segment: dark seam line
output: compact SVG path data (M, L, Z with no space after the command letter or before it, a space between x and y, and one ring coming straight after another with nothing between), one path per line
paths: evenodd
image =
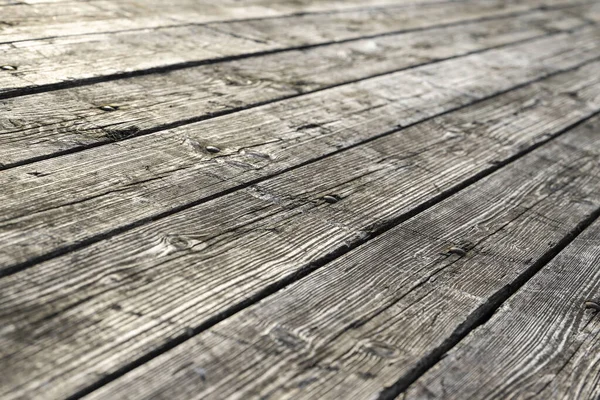
M495 293L483 304L470 314L466 318L442 344L421 359L413 370L408 372L393 384L380 392L377 400L389 400L394 399L437 364L443 358L444 354L451 350L457 345L470 333L487 322L493 315L509 298L515 294L531 279L539 272L555 257L570 244L586 229L600 217L600 207L590 214L574 228L563 237L558 243L545 253L530 267L525 270L512 282L507 284Z
M493 173L596 116L600 114L599 110L563 129L545 140L541 141L495 165L483 170L462 182L452 187L405 213L373 228L366 236L344 245L313 261L305 267L274 283L269 285L250 297L214 315L198 326L173 339L75 393L66 399L70 400L80 398L115 380L142 365L187 341L195 336L267 297L304 278L325 265L377 237ZM565 247L600 215L599 209L582 222L513 283L490 298L487 304L475 313L475 322L468 321L460 326L450 339L445 340L449 346L441 346L439 350L419 363L413 374L382 392L381 399L392 399L438 361L445 352L472 330L477 322L481 323L492 314L506 298L517 290L547 262Z
M139 137L215 118L220 117L255 108L295 98L308 95L335 88L385 76L394 74L400 72L419 68L438 63L482 53L507 47L515 46L534 41L580 30L595 24L588 24L586 23L574 29L540 35L533 37L469 52L452 56L446 58L433 60L401 68L347 81L342 82L303 92L275 98L225 110L213 112L196 117L189 118L166 124L159 125L152 128L142 130L120 140L107 140L75 147L66 150L38 156L16 162L5 164L0 164L0 171L6 170L17 167L49 159L71 154L106 145L111 143L120 142ZM600 57L591 60L579 65L578 67L599 59ZM570 69L558 71L558 72L569 71ZM4 99L0 93L0 100Z
M146 224L166 217L235 192L244 189L286 173L305 166L387 136L428 121L460 110L541 81L557 75L578 69L590 63L600 60L600 56L575 66L548 74L471 102L425 118L402 127L398 127L343 148L283 169L279 171L224 190L219 192L157 214L153 216L146 217L139 220L122 226L101 234L96 235L73 244L64 246L16 265L0 270L0 278L11 275L24 270L36 264L52 259L70 252L84 248L103 240L108 239L116 235ZM535 145L533 149L565 132L561 130L558 134L551 136ZM597 110L591 115L569 126L575 126L598 114L600 110ZM506 164L498 163L498 168ZM528 150L525 153L521 152L517 154L527 154Z
M465 20L438 25L399 30L351 38L284 48L260 51L256 52L195 61L189 61L126 72L119 72L100 76L40 85L23 87L0 92L0 100L22 96L54 91L122 79L161 73L165 73L178 70L224 62L228 62L280 53L303 50L381 37L431 30L476 23L510 18L542 11L552 11L581 6L587 4L593 4L598 2L594 0L575 4L552 8L545 6L536 7L526 11ZM562 33L569 33L575 29L568 29L557 32L552 32L549 36Z

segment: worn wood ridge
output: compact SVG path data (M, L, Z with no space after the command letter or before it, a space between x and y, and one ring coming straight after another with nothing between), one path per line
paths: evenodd
M220 1L0 0L0 370L0 399L95 399L438 399L545 398L593 399L599 395L598 316L583 304L600 306L600 285L597 278L600 202L600 3L595 1L539 0L282 0Z

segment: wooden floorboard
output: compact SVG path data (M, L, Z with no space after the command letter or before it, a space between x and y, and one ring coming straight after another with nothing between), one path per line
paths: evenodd
M382 7L391 5L408 6L431 3L439 3L452 0L375 0L371 1L357 0L291 0L275 1L253 0L241 2L234 0L225 0L217 2L205 0L172 0L167 2L159 0L146 0L142 2L133 0L116 1L112 0L98 0L82 1L60 1L60 7L51 1L17 3L2 10L2 29L0 33L0 43L101 33L131 30L153 29L168 26L261 18L270 18L303 13L323 13L365 8ZM565 4L560 0L545 0L552 4Z
M549 0L539 0L507 6L502 0L434 4L420 7L389 7L351 12L337 12L313 15L312 14L262 20L240 21L170 27L162 29L128 30L117 32L71 37L0 44L3 55L1 64L16 67L16 71L0 71L0 94L13 95L35 90L40 86L47 88L58 84L71 85L80 80L96 80L115 74L127 75L137 71L168 67L174 64L182 65L245 55L268 52L294 47L302 47L394 32L412 30L476 20L506 16L538 9ZM595 2L580 9L583 14L587 14L590 7L596 7ZM572 10L572 4L562 4L560 8L566 11Z
M600 56L600 30L595 27L586 27L573 33L563 33L518 45L463 57L370 79L240 112L235 114L99 147L3 171L0 179L3 213L0 219L0 239L8 245L0 251L1 270L6 271L58 252L65 252L75 245L98 240L119 231L207 200L225 191L234 190L301 164L315 160L464 105L546 76L575 68ZM215 146L221 150L218 154L207 151L205 146ZM571 44L574 40L581 44L575 49Z
M3 123L3 133L0 137L0 162L6 168L63 153L193 122L271 102L367 78L482 51L493 47L504 46L580 28L586 24L584 17L588 7L574 7L566 11L544 11L523 15L519 19L502 18L486 21L353 41L341 44L334 44L255 57L112 81L4 100L5 108L0 109L0 119ZM102 106L112 106L111 111L103 111ZM312 65L309 72L305 66Z
M390 389L404 390L407 381L449 346L463 331L474 325L507 289L556 250L557 243L577 229L578 224L600 213L599 117L589 124L579 127L393 229L298 282L175 348L95 393L90 399L121 398L131 392L137 397L161 399L180 398L310 398L329 399L352 398L388 398ZM516 317L510 303L506 306L503 323L491 332L481 328L481 340L493 347L473 343L478 352L467 341L463 351L452 353L440 364L438 398L509 398L507 392L491 390L505 382L503 373L523 373L540 366L538 347L558 352L556 342L581 314L581 297L598 291L597 228L580 241L589 251L576 245L572 258L565 254L584 289L570 285L570 280L556 282L557 290L575 297L569 300L552 290L533 304L525 300L529 313ZM558 303L569 322L555 322ZM519 348L499 347L501 339L519 344ZM578 260L585 262L590 272L577 271ZM529 321L532 315L548 321L545 325ZM445 387L456 392L455 397L440 391ZM428 392L413 397L409 391L407 398L427 398ZM538 283L536 293L546 289L546 285ZM558 275L550 264L550 275ZM523 320L522 328L514 318Z
M177 340L261 292L266 287L276 285L318 262L359 244L386 225L449 193L457 186L480 173L496 169L504 162L598 111L600 98L600 86L591 73L598 65L592 65L560 75L398 132L247 188L83 249L37 265L1 280L2 299L0 315L14 333L3 338L4 357L12 360L12 372L1 377L10 394L15 396L49 391L36 376L61 380L61 386L53 388L57 397L90 384L88 377L112 373L149 351ZM343 200L331 205L321 200L327 194L341 196ZM20 341L26 329L36 339ZM471 135L460 134L470 125ZM480 121L476 131L470 121Z
M545 398L593 399L600 391L597 361L598 315L582 307L583 298L599 298L595 269L600 202L600 2L583 0L292 0L272 1L0 0L0 399L147 399L280 399L382 399Z

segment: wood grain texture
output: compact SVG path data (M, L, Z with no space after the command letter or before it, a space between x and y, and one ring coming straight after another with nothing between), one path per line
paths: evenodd
M597 298L600 293L600 222L596 222L579 236L502 306L488 322L474 331L429 372L416 382L406 394L405 398L440 399L489 399L494 398L517 399L531 398L558 399L597 399L600 394L598 355L598 314L584 310L583 301L589 298Z
M372 399L414 371L449 340L480 318L487 303L513 283L592 213L600 209L599 118L589 125L572 131L436 205L255 305L244 310L93 393L89 398L220 399L268 398L283 399ZM495 376L498 367L491 361L472 382L481 382ZM496 337L514 338L518 328L504 325ZM461 374L472 370L468 361L456 359L465 369L456 373L458 387ZM448 249L453 246L464 247L464 254L449 254ZM455 398L468 399L471 393L464 392ZM481 351L478 359L489 358L489 353ZM538 316L539 307L531 306L531 312ZM539 343L533 338L525 342L521 337L521 343ZM460 355L468 356L474 350L470 348ZM548 305L546 318L553 319ZM599 257L594 252L588 263ZM589 286L598 287L597 279Z
M69 85L74 81L163 67L175 64L193 63L296 47L354 39L362 37L430 27L473 20L503 16L535 9L549 1L537 0L516 3L497 0L480 2L475 0L467 2L434 4L420 7L394 7L350 12L301 15L284 18L199 25L195 24L161 29L132 30L131 26L122 32L115 32L116 28L111 25L111 33L100 34L1 44L2 64L18 67L17 71L0 71L0 93L11 94L31 90L40 85L64 84ZM84 28L94 24L79 22L76 23ZM60 32L70 29L60 26ZM564 4L570 6L577 3L569 2ZM129 27L133 22L125 20Z
M600 387L598 383L598 347L600 343L599 337L600 331L600 321L597 314L590 317L587 324L579 331L578 335L574 341L577 347L575 351L568 352L569 360L562 363L561 367L558 371L554 370L553 380L540 392L540 397L545 398L559 398L571 400L582 399L597 399L600 395Z
M35 396L41 393L50 398L59 398L82 389L135 360L182 336L264 290L294 276L314 263L361 243L373 232L444 195L467 180L549 138L600 108L600 85L590 77L597 64L543 81L406 129L197 206L0 279L0 317L5 327L0 335L2 362L10 366L0 378L4 397ZM339 195L340 201L331 205L321 199L326 195ZM576 150L574 157L579 160L582 154ZM571 158L562 161L571 166Z
M169 26L236 20L279 17L301 13L323 13L366 8L374 8L389 5L393 6L412 5L429 2L429 0L375 0L367 2L363 0L325 0L321 1L303 0L266 1L260 0L253 0L241 2L233 0L214 2L203 0L172 0L168 2L157 0L134 1L93 0L89 1L61 1L61 6L45 1L14 4L3 9L1 20L0 42L22 41L50 37L51 38L137 29L138 30Z
M562 34L520 45L468 56L367 80L237 113L232 117L228 116L111 144L5 171L0 175L2 214L0 218L0 240L7 245L0 249L0 264L4 269L82 242L205 200L221 193L339 151L477 100L562 70L571 69L600 56L600 29L591 27L572 34ZM217 146L222 151L216 155L205 150L206 145ZM597 75L582 78L594 88ZM580 112L589 113L591 108L581 107ZM570 90L581 85L572 81Z
M3 100L0 109L0 163L8 166L66 151L107 142L117 138L143 134L150 131L187 123L285 98L415 66L534 38L562 30L576 29L582 26L582 17L573 17L571 12L583 13L587 8L575 8L568 11L544 11L521 16L381 37L263 56L259 59L251 58L101 83ZM113 112L102 111L100 107L109 104L119 108Z

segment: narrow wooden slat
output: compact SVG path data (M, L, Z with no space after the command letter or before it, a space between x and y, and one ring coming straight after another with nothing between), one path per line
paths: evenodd
M219 399L223 398L366 399L395 397L386 388L403 382L429 363L432 356L443 351L461 331L468 330L504 290L554 251L555 245L576 230L578 225L600 210L600 155L599 146L600 117L591 124L572 131L422 213L283 290L215 326L97 391L89 398ZM411 398L508 398L506 392L489 392L487 397L466 389L453 397L451 392L471 383L487 388L491 380L504 383L500 359L517 360L530 348L508 349L502 355L490 349L475 350L466 344L463 351L443 362L433 397L426 391L405 397ZM554 320L552 304L569 309L568 320L573 322L581 305L578 294L576 306L570 301L563 305L565 285L555 284L561 288L549 293L560 294L551 304L542 305L543 301L528 304L529 314L516 317L513 309L502 314L507 319L492 338L486 329L480 335L491 343L518 341L523 345L535 346L543 334L548 353L556 351L557 343L565 343L559 331L532 328L529 334L515 326L515 318L550 320L547 326L565 327ZM591 234L581 241L589 247L578 259L586 263L590 270L578 279L598 291L597 269L590 264L598 259L597 250L592 251L589 239L597 249L597 238ZM525 363L515 362L513 371L526 372ZM532 290L538 293L546 290L546 285L536 284ZM540 355L535 360L529 359L532 369L538 366ZM454 364L463 367L444 375ZM447 253L452 246L465 250ZM554 279L560 279L560 271L553 270Z
M567 11L538 12L516 18L505 18L458 26L407 33L295 51L267 55L258 59L252 58L102 83L4 100L0 113L0 162L6 167L62 152L106 142L119 138L207 118L218 113L224 113L265 103L306 92L313 91L446 58L450 58L545 35L549 31L577 29L582 26L582 18L570 16L575 10L582 15L588 8L574 8ZM119 107L116 112L101 111L100 107L109 104Z
M130 73L134 71L199 62L279 50L296 47L347 40L393 32L427 28L434 26L509 15L538 8L549 0L536 0L524 3L510 4L500 0L480 2L474 1L464 3L436 4L425 7L391 7L373 10L313 15L303 15L275 19L181 26L154 30L132 30L102 34L0 44L3 65L17 66L17 71L0 71L0 93L15 95L42 85L72 85L74 81L96 79L109 75ZM78 26L88 27L92 24L77 22ZM61 27L61 32L67 28Z
M4 171L0 175L2 214L0 218L0 239L5 245L0 250L0 264L6 272L15 266L59 251L64 252L72 245L92 239L97 240L107 234L206 200L224 191L242 187L254 181L355 145L433 116L561 70L569 69L600 56L600 30L594 26L572 34L562 34L524 44L468 56L367 80L237 113L232 117L218 118ZM217 146L222 151L216 155L205 150L206 145ZM592 73L590 85L598 78Z
M595 299L600 293L600 221L587 229L503 305L488 322L474 331L429 372L416 382L407 393L406 398L451 399L525 398L534 396L547 399L595 399L600 395L600 370L598 364L598 315L584 310L583 301L589 298ZM471 287L475 282L465 282L465 286Z
M178 341L192 332L234 310L241 304L275 287L352 246L356 246L382 227L415 212L511 158L557 134L600 109L600 85L590 74L599 67L598 62L570 73L560 75L378 139L228 195L194 207L0 279L0 317L4 327L0 334L1 361L10 366L0 378L3 398L43 395L47 398L63 397L102 381L103 377L127 369L129 364ZM333 205L323 201L323 195L337 195L342 199ZM160 193L177 189L166 186Z

